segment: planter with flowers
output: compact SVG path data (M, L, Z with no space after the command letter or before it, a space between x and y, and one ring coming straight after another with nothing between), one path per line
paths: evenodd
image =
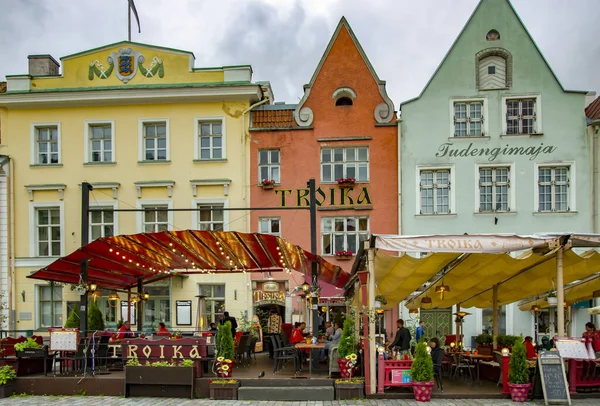
M356 180L355 178L339 178L341 179L337 179L338 186L341 188L347 188L355 186Z
M187 397L194 398L194 392L195 374L194 361L190 359L186 359L180 362L170 361L161 361L140 363L138 358L132 358L126 363L125 370L125 397L134 396L161 397Z
M556 306L558 302L556 290L552 290L548 293L547 297L547 301L550 306Z
M431 357L427 351L427 343L422 339L417 345L414 360L411 367L411 374L414 397L417 402L429 402L431 397L432 389L434 383L433 362Z
M509 366L509 374L508 378L511 395L513 402L524 402L527 400L529 391L531 387L529 376L529 369L526 356L526 350L521 336L521 339L516 341L513 346Z
M275 180L265 179L264 178L261 182L261 187L262 185L263 190L268 190L273 189L276 182Z
M45 354L45 348L38 343L33 338L29 337L26 341L18 343L14 345L15 355L19 358L23 357L36 358L44 358Z
M216 358L213 371L219 378L229 378L232 376L234 361L233 363L234 355L234 343L231 328L231 323L228 321L221 325L218 326L218 330L216 344L216 353L215 351Z
M357 350L354 327L354 320L348 316L344 322L342 335L338 347L338 353L339 357L337 361L338 363L341 378L351 378L356 375L358 371L357 364L358 363Z
M336 400L359 399L364 399L364 378L350 378L346 379L340 378L342 379L336 379L335 384L335 396Z
M213 400L238 400L238 389L240 385L238 380L232 379L215 379L209 381L210 399Z
M353 254L355 254L351 251L343 250L342 251L338 251L335 253L335 257L339 260L350 260L353 258Z
M9 365L5 365L0 368L0 398L10 397L13 393L13 382L17 377L15 369Z

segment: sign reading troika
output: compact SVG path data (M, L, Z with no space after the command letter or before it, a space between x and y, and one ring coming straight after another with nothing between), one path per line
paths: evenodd
M319 187L316 190L316 202L317 206L367 206L372 204L368 187L342 187L330 187L326 189ZM306 207L310 206L310 201L309 196L310 192L308 188L293 189L278 189L274 190L275 194L280 198L280 207L294 206L299 207Z
M534 160L541 154L551 154L558 148L555 146L544 146L543 142L541 145L524 147L511 146L507 143L505 147L495 147L491 148L487 147L477 148L473 148L474 143L469 143L468 146L462 148L456 147L451 143L444 143L439 146L438 151L435 156L439 158L446 157L469 157L484 156L488 158L488 161L494 161L499 156L529 156L529 160Z

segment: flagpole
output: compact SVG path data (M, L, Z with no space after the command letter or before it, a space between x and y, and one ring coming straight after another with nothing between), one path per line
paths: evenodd
M131 42L131 6L128 0L127 5L128 3L128 41Z

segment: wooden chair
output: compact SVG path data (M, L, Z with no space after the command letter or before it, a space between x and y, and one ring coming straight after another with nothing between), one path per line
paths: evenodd
M244 363L248 349L248 345L251 338L251 336L247 334L243 335L241 335L238 342L235 353L235 358L238 365Z
M273 346L274 350L273 363L274 361L273 372L274 376L278 372L285 366L286 366L288 361L293 360L294 364L294 376L298 373L300 364L298 355L298 351L293 347L281 347L278 342L275 336L271 336L271 342Z

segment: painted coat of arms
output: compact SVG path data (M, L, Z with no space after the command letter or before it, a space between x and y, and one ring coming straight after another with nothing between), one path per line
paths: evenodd
M157 74L159 78L164 78L164 69L163 62L159 57L154 57L149 68L143 66L145 59L140 51L135 51L130 48L122 48L117 52L113 52L107 57L108 67L105 69L104 65L97 60L90 63L88 79L93 80L95 76L101 79L105 79L111 76L114 70L116 77L126 84L135 76L138 70L143 75L147 77L153 77Z

